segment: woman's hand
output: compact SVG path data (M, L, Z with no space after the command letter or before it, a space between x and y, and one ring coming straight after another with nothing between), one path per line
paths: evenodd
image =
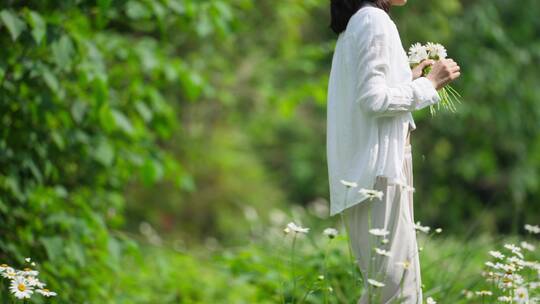
M423 72L423 69L435 63L435 61L434 60L428 59L429 60L425 60L420 63L415 67L412 69L413 79L414 80L422 76Z
M437 90L441 89L449 83L456 79L460 76L460 68L458 64L452 59L443 59L434 63L430 72L426 77L431 80Z

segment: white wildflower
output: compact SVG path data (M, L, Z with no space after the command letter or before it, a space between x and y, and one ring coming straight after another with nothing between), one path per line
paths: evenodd
M323 234L327 236L331 239L335 238L338 234L338 230L334 228L326 228L323 232Z
M368 283L372 285L372 286L379 287L384 287L385 285L384 283L377 281L373 279L368 279Z
M383 196L383 192L375 190L365 189L363 188L358 191L358 192L365 195L366 196L370 199L376 198L380 200L381 200Z
M4 278L13 279L17 276L16 270L11 267L8 266L1 274Z
M498 259L504 259L505 255L503 254L499 251L495 251L491 250L490 252L489 250L489 254L494 257Z
M535 250L535 246L525 241L522 241L520 244L520 246L524 249L531 251L534 251Z
M26 277L27 282L29 286L33 287L44 288L46 284L40 281L39 280L38 278L31 276L27 276L29 277Z
M310 228L305 228L297 225L293 222L290 222L287 226L287 228L291 231L295 232L296 233L304 233L304 234L308 233L309 229Z
M57 293L44 288L45 289L37 289L36 292L46 297L53 297L57 295Z
M516 303L521 304L529 303L529 298L527 289L524 287L518 287L514 292L514 301L515 299Z
M475 294L479 296L491 296L492 294L492 292L487 290L482 290L478 291L475 291Z
M17 271L17 275L22 276L36 276L40 273L37 271L29 268L25 268L22 270Z
M431 297L429 297L426 299L426 303L429 304L434 304L438 303Z
M385 236L389 234L389 231L385 229L374 228L369 230L369 233L376 236Z
M537 234L539 234L540 232L540 227L537 225L535 225L525 224L524 228L530 233Z
M442 232L442 228L438 228L434 231L439 234Z
M523 258L523 254L521 252L521 248L513 244L505 244L504 247L509 250L513 253L521 258Z
M358 186L356 182L352 182L343 180L339 181L344 185L349 188L356 188Z
M416 224L415 222L415 229L419 230L425 233L429 233L430 229L430 227L428 226L422 226L419 220Z
M19 276L14 278L11 282L10 290L12 294L14 294L15 297L19 299L23 299L30 298L33 293L32 287L28 285L28 284L25 278Z
M419 43L414 43L410 48L408 53L409 55L409 62L413 64L417 64L423 61L424 60L428 59L428 53L426 47L422 45Z
M391 256L390 252L386 250L378 248L374 248L377 254L389 257Z
M447 52L444 46L440 44L436 43L428 42L425 47L428 54L429 58L437 60L443 59L447 57Z

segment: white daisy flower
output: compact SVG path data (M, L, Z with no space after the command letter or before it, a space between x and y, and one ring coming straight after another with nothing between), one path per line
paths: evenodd
M521 247L525 249L530 251L534 251L535 250L535 246L525 241L522 241L520 244Z
M529 298L527 289L524 287L518 287L514 292L514 301L515 299L516 303L521 304L529 303Z
M521 248L513 244L505 244L504 247L509 250L513 253L521 258L523 258L523 254L521 252Z
M334 228L326 228L323 232L323 234L327 236L331 239L335 238L337 236L338 232L338 230Z
M8 266L10 265L5 264L0 264L0 272L2 272L11 267Z
M358 192L365 195L366 196L370 199L377 198L380 200L381 200L383 196L383 192L375 190L365 189L363 188L358 191Z
M376 236L385 236L389 234L389 231L385 229L374 228L369 230L369 233Z
M438 303L431 297L429 297L426 299L426 303L429 304L434 304Z
M296 233L304 233L304 234L308 233L309 229L310 228L305 228L297 225L293 222L290 222L287 226L287 228L291 231L295 232Z
M494 251L492 250L488 252L490 253L489 254L494 257L498 259L504 259L505 255L498 251Z
M390 252L386 250L378 248L374 248L377 254L382 255L389 257L391 256Z
M377 281L373 279L368 279L368 283L371 284L371 285L379 288L380 287L384 287L385 285L384 283Z
M428 59L428 53L425 46L423 46L419 43L414 43L410 48L408 53L409 55L409 61L410 63L417 64L424 60Z
M447 57L447 52L444 46L440 44L436 43L428 42L425 47L428 54L429 58L437 60L443 59Z
M31 276L27 276L29 277L26 277L27 282L29 286L33 287L44 288L46 284L40 281L39 280L38 278Z
M40 273L38 271L30 269L31 268L25 268L22 270L17 271L17 274L21 276L36 276Z
M419 230L425 233L429 233L430 229L430 227L428 226L422 226L419 220L416 224L415 222L415 229Z
M340 180L340 182L344 185L349 188L356 188L358 186L356 182L351 182L343 180Z
M57 293L49 290L47 289L37 289L36 292L46 297L53 297L57 295Z
M28 285L27 280L22 277L15 277L11 282L10 290L12 294L14 294L15 297L19 299L23 299L30 298L33 293L32 287Z
M492 292L487 290L482 290L478 291L475 291L475 294L479 296L491 296L492 294Z
M4 278L13 279L17 276L17 272L13 268L8 266L1 274Z
M539 234L540 232L540 227L537 225L535 225L525 224L524 228L530 233L537 234Z

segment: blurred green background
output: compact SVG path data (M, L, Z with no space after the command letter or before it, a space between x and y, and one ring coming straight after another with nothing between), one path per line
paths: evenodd
M19 265L27 255L41 262L41 269L51 287L59 291L58 303L137 303L154 303L153 293L163 294L162 303L210 303L204 295L233 299L223 303L240 303L246 288L226 290L231 278L205 274L197 255L244 245L273 223L283 223L309 209L314 216L310 226L338 226L338 218L328 218L328 186L326 160L326 88L336 36L329 29L329 1L303 0L108 0L24 1L4 0L0 8L0 216L0 261ZM399 28L405 49L414 42L440 41L462 68L462 77L453 85L464 96L456 114L442 112L432 118L427 110L413 113L418 127L412 135L415 184L415 218L425 224L442 227L447 234L460 238L482 233L496 235L517 234L524 223L539 223L540 141L540 75L536 69L540 61L540 2L533 0L514 1L508 0L410 0L408 6L393 9L391 14ZM152 272L168 266L181 270L185 283L171 294L154 287ZM193 276L216 291L198 291ZM157 266L147 265L146 254L156 257ZM170 280L173 286L184 280Z

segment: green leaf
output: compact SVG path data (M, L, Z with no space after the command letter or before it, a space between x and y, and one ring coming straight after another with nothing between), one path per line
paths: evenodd
M40 44L46 34L46 23L43 19L38 13L34 11L30 11L28 15L28 21L30 24L32 28L31 32L33 37L37 44Z
M113 118L116 126L128 134L133 134L134 130L132 125L128 118L121 112L113 109L111 112Z
M99 162L105 166L110 166L112 163L114 159L114 152L115 152L113 147L106 139L102 139L98 144L94 152L93 157Z
M63 245L63 240L59 237L56 236L52 237L43 237L40 239L42 244L44 245L45 249L50 260L53 261L57 260L63 253L64 248Z
M6 10L2 10L0 13L0 18L9 31L13 41L15 41L19 36L22 32L22 31L26 29L26 25L23 20L22 20L17 16L15 12Z
M63 35L60 39L52 43L51 47L53 55L53 58L58 67L62 69L68 69L70 66L72 61L72 57L74 53L74 47L72 42L68 35Z

